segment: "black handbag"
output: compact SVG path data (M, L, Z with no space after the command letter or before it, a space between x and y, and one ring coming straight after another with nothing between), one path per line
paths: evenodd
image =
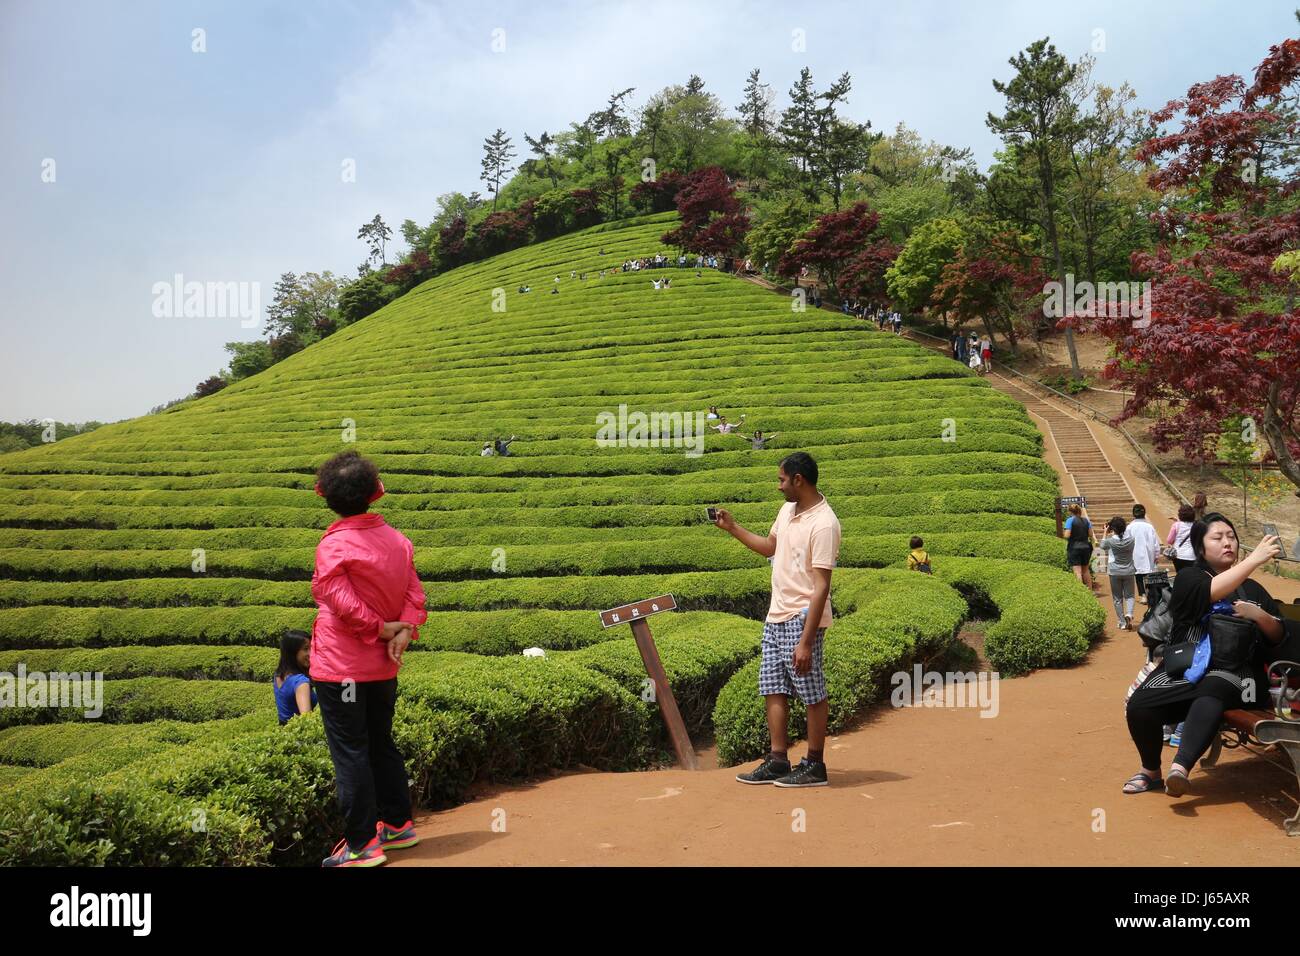
M1234 671L1251 660L1259 637L1259 631L1255 622L1234 616L1210 614L1208 624L1210 639L1210 661L1207 669ZM1240 587L1235 594L1239 600L1246 600Z
M1199 636L1193 639L1186 640L1173 644L1166 645L1163 656L1166 674L1173 680L1180 680L1193 663L1195 650L1200 640ZM1198 629L1194 625L1187 633L1198 633Z

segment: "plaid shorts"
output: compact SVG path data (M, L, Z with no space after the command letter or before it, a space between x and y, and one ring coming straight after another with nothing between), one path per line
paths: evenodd
M818 628L813 644L811 669L804 675L796 674L793 665L793 653L802 635L806 615L802 613L784 622L765 622L761 645L761 660L759 676L759 694L763 696L774 694L797 695L806 705L817 704L828 697L823 669L823 640L826 628Z

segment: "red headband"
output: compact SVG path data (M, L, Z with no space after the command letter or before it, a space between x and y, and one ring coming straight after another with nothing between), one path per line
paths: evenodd
M368 499L368 503L373 503L385 494L385 489L381 479L377 479L377 486L375 490ZM319 496L324 497L324 493L318 481L314 487L315 493Z

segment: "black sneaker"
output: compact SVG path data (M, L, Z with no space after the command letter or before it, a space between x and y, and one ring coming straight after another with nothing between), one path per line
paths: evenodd
M771 784L791 773L791 766L788 761L775 759L769 756L754 770L748 773L738 774L735 780L747 784Z
M793 771L774 782L777 787L793 788L823 786L828 785L827 773L825 763L818 761L810 761L805 757Z

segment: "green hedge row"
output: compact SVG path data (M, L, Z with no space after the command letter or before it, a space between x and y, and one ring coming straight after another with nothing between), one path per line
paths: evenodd
M20 663L29 672L53 672L102 673L107 680L141 677L170 677L192 679L242 681L270 681L280 658L275 646L206 646L199 644L146 645L130 643L125 646L92 647L93 640L72 642L69 647L53 649L43 648L0 651L0 672L16 673ZM268 634L266 644L279 639L279 634ZM148 611L128 611L118 613L148 615Z
M117 551L182 549L235 550L314 549L322 536L316 529L225 528L221 529L180 529L58 530L0 529L0 548L50 552L82 550ZM665 535L663 527L623 528L597 528L518 526L507 528L471 528L411 530L404 532L418 549L486 544L493 546L645 541L655 540ZM960 530L974 525L986 530L1055 531L1051 517L983 512L962 514L925 514L909 516L905 532L922 534ZM900 532L894 516L862 516L840 519L844 537L859 534L879 535ZM672 529L674 538L707 541L718 533L703 520L698 526ZM737 499L719 496L717 503L728 507ZM828 500L836 500L826 491Z
M923 436L939 429L942 419L953 418L961 432L967 424L974 430L991 430L991 422L1001 422L1013 429L1029 423L1022 406L1011 402L990 401L986 395L968 389L945 396L920 391L905 407L874 411L870 405L851 404L804 407L771 404L766 395L759 404L744 403L747 424L800 435L803 440L857 440ZM444 423L433 417L391 425L368 417L357 437L367 452L464 453L465 445L513 415L512 409L492 400L475 422L473 412L458 414ZM545 419L529 420L519 454L561 453L568 442L576 452L590 447L599 412L619 410L596 396L577 402L571 392L542 397L565 397L566 403ZM255 432L223 434L225 457L235 452L275 453L316 451L326 453L338 445L340 430L336 422L324 427L285 429L277 423L269 423ZM97 458L119 462L157 454L156 442L142 437L136 440L116 439L95 450ZM169 436L168 451L194 452L201 460L222 461L223 455L211 451L211 439L197 432L191 437ZM675 393L668 400L640 402L619 397L630 411L677 411L689 415L700 412ZM740 414L733 403L725 407L732 419ZM710 429L708 437L724 437Z
M301 528L305 526L327 527L333 514L325 509L173 506L165 508L137 508L101 505L86 508L34 507L8 509L0 520L5 526L82 526L104 528L211 528L256 526ZM537 526L610 527L683 526L705 522L702 507L719 499L701 496L697 505L616 505L593 508L573 507L502 508L482 507L457 511L391 511L392 523L402 530L435 528ZM921 492L842 497L832 503L841 518L994 512L1037 515L1051 514L1053 496L1032 490ZM738 502L730 509L743 523L775 515L776 502ZM376 510L389 515L387 507Z
M592 449L584 454L495 457L482 458L475 455L381 454L369 456L382 472L401 471L434 474L527 476L539 478L574 477L598 477L645 474L674 474L751 464L754 453L750 450L720 451L691 458L681 446L676 448ZM931 455L956 456L990 452L1038 457L1042 441L1022 435L986 434L945 442L937 430L933 437L839 444L806 445L801 448L822 463L842 459L908 457ZM98 459L37 458L20 464L24 474L72 472L86 474L204 474L211 470L210 463L178 458L111 462ZM281 455L258 458L225 458L220 463L227 469L314 472L322 460L319 455ZM19 463L7 463L9 471L19 471ZM777 452L763 452L776 460Z
M482 545L414 550L415 567L424 582L457 581L475 578L500 578L722 570L753 566L762 559L719 532L710 539L684 541L672 538L624 543L589 543L554 545L514 545L507 549ZM0 549L0 575L11 580L102 580L150 577L194 577L191 551L52 551ZM998 557L1010 554L1047 564L1064 562L1059 540L1051 535L1051 522L1045 519L1040 532L983 530L978 523L955 518L951 523L967 530L924 535L929 549L938 554ZM250 577L283 580L310 580L315 562L315 549L247 550L206 551L204 574L213 577ZM839 561L848 566L885 566L907 552L909 537L904 531L885 535L853 535L843 545ZM771 507L762 515L755 506L737 507L736 518L759 533L766 533ZM1014 508L1013 501L992 502Z
M866 425L853 412L793 414L786 409L767 415L756 412L746 412L747 427L760 427L789 436L780 446L857 444L928 438L942 435L947 427L958 443L993 434L1019 434L1032 440L1037 431L1022 412L1011 408L991 409L984 403L940 403L933 409L919 414L914 410L896 417L917 419ZM588 454L597 449L603 455L632 455L644 450L636 446L597 446L598 420L594 413L586 421L572 425L545 424L531 427L518 445L512 445L512 456L527 457ZM437 430L437 439L406 434L396 438L379 439L368 430L356 445L366 455L431 454L457 456L474 455L481 430L461 424L457 432L449 436L445 428ZM314 442L288 437L256 444L238 443L219 451L211 450L211 439L199 451L168 444L167 455L183 452L185 461L223 462L235 455L315 454L323 459L338 447L338 433L319 436ZM153 449L123 449L112 446L115 450L98 452L97 461L121 462L166 460ZM710 429L704 432L706 451L726 452L747 446L747 441L737 435L723 435ZM5 498L14 504L35 503L27 498L41 493L37 489L24 492L5 491ZM617 412L617 408L598 410Z
M992 604L998 609L999 617L986 631L985 656L1002 676L1020 675L1036 668L1068 666L1082 661L1092 643L1104 632L1105 612L1090 591L1068 572L1006 560L951 558L935 565L936 576L964 593L972 602Z
M273 705L272 688L265 682L187 680L161 677L142 677L102 681L102 715L88 718L85 712L92 700L93 690L89 687L81 688L85 706L17 706L0 708L0 727L66 721L97 720L106 723L140 723L154 720L171 719L195 723L243 716ZM68 700L74 700L72 687L67 687ZM50 684L51 693L60 692L57 684Z
M278 719L273 707L266 707L244 716L196 723L172 720L156 720L139 724L111 724L91 721L9 726L0 730L0 764L45 768L83 754L93 753L110 748L129 748L139 758L183 744L199 741L210 743L278 726Z
M652 504L695 502L708 498L719 501L755 501L771 499L771 464L757 468L728 470L714 474L706 473L655 480L644 476L632 481L607 480L598 487L554 492L534 489L527 495L529 480L484 482L476 478L477 489L464 487L466 482L447 477L446 494L482 504L511 495L519 502L554 504L562 499L573 498L573 503L587 505L634 502ZM908 492L1027 490L1055 494L1056 482L1034 475L992 474L936 474L910 477L905 485ZM83 548L112 548L124 545L103 543L115 539L110 533L90 531L75 534L65 531L0 528L0 547ZM840 465L836 474L822 479L821 490L830 498L897 493L901 484L896 477L843 477ZM236 546L309 546L320 537L309 528L256 528L242 529L245 541L266 541L261 544L232 544ZM139 541L125 546L146 548L175 546L174 536L153 537L167 532L141 529ZM395 503L415 496L402 492L391 496ZM259 487L244 489L253 493L268 490ZM106 486L105 493L120 489ZM405 480L419 476L395 476ZM421 485L419 492L433 491Z

